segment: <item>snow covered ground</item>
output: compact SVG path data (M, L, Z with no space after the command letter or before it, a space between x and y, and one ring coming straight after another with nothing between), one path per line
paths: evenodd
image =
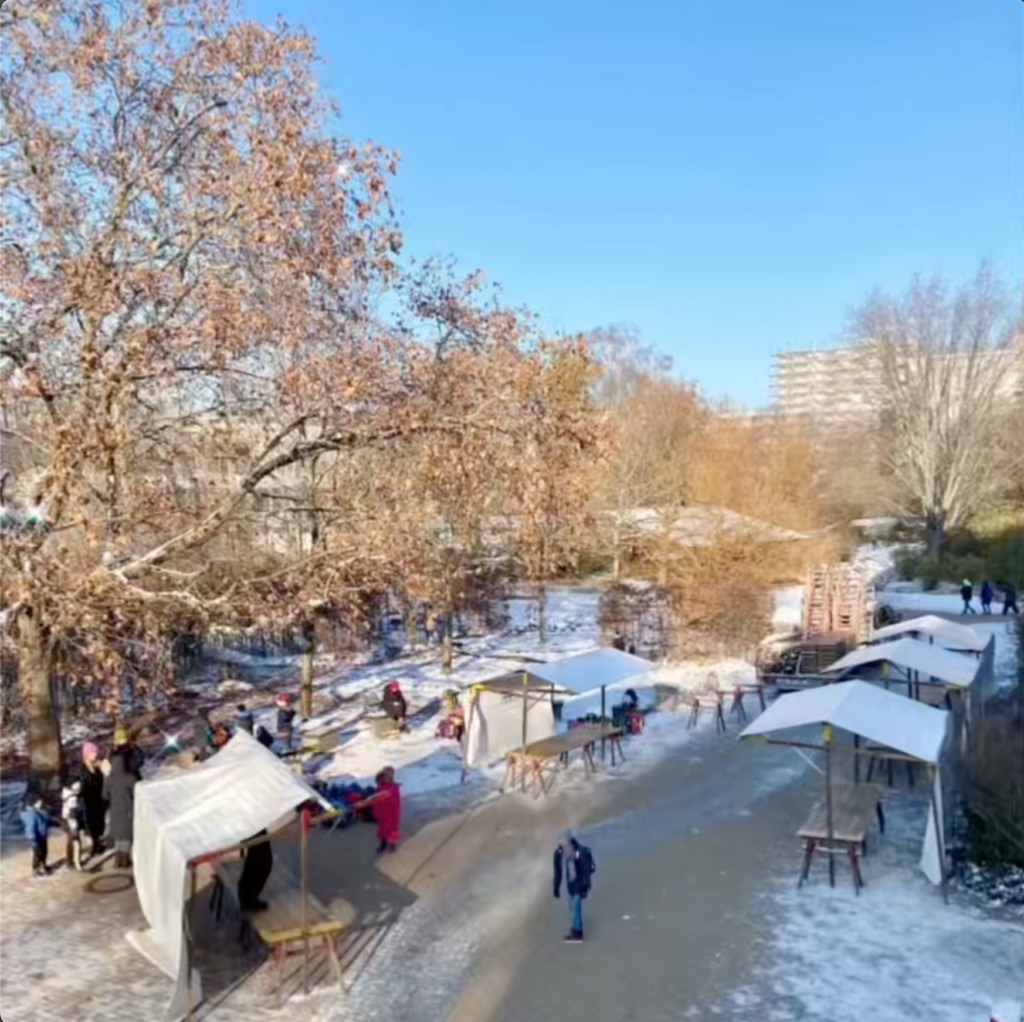
M987 1021L990 1006L1001 999L1024 997L1024 930L1021 910L999 913L988 910L978 899L954 891L949 905L914 866L926 807L914 802L890 812L886 838L864 862L868 887L857 897L847 871L839 866L835 890L828 887L823 864L816 866L807 885L798 890L795 883L774 884L753 911L771 918L771 930L762 937L759 963L748 981L733 992L724 1015L776 1022L828 1019L832 1022L896 1022L926 1018L931 1022Z

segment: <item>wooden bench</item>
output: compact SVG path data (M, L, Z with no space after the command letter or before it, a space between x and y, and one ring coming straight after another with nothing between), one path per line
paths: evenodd
M827 802L823 799L814 806L809 816L796 834L805 841L804 861L798 886L802 886L808 877L814 852L821 851L829 856L830 886L835 886L834 855L846 855L850 866L857 895L865 885L858 861L858 853L867 854L866 838L872 814L877 816L880 832L884 834L885 822L880 789L871 784L854 785L842 783L832 785L832 834L829 836Z
M332 901L329 907L311 894L307 895L306 925L304 929L302 898L298 883L293 874L277 860L260 897L269 907L259 911L243 911L238 902L238 886L244 862L238 859L219 862L213 866L214 882L211 905L220 919L225 893L229 894L243 921L242 940L246 939L250 929L272 952L275 964L277 996L280 1004L288 954L304 953L307 941L320 943L340 986L344 990L342 972L335 944L336 937L355 920L356 912L352 905L340 898Z
M616 765L616 755L621 761L625 760L621 745L621 729L607 724L590 724L570 729L564 734L552 736L513 750L506 755L506 771L501 790L509 786L516 787L517 779L524 791L534 786L534 798L549 794L556 772L561 768L568 768L570 755L576 751L580 752L585 771L591 773L597 770L593 757L594 745L601 740L609 742L612 752L612 766Z

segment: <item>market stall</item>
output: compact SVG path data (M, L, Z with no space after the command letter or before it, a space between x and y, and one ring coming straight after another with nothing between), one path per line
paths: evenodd
M308 806L315 805L329 811L331 807L276 756L242 730L209 759L172 776L140 782L135 789L134 852L134 878L141 908L150 928L126 934L130 944L178 984L165 1015L166 1022L190 1015L202 1000L201 977L193 966L188 910L197 893L197 870L204 865L214 865L291 828L301 843L301 874L294 899L299 908L299 939L304 941L308 959L308 940L313 937L309 906L306 845L309 826Z
M834 885L834 856L848 858L858 892L863 883L857 859L862 850L872 807L877 806L878 790L859 783L858 765L860 758L891 759L923 764L931 779L928 820L920 864L929 880L945 889L944 822L940 768L947 741L949 714L857 680L782 696L741 733L741 738L823 753L825 787L823 803L815 808L798 834L805 840L805 856L801 879L805 880L812 856L817 850L828 855L830 880ZM853 759L852 785L835 777L836 730L852 736L852 745L841 750Z

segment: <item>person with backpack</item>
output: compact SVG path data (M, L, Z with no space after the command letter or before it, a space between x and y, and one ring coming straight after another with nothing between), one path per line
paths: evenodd
M994 589L991 583L987 580L982 583L980 594L982 609L982 613L987 615L992 613L992 603L994 596Z
M973 586L969 579L964 579L960 589L960 594L964 605L962 614L977 614L971 603L973 595Z
M559 899L563 875L570 904L570 930L564 939L568 943L581 943L583 938L582 901L589 895L596 866L590 849L580 844L570 830L566 831L556 846L554 857L554 898Z
M1020 612L1017 603L1017 593L1015 588L1011 583L1007 582L1002 585L1003 593L1003 615L1007 615L1011 612L1018 615Z

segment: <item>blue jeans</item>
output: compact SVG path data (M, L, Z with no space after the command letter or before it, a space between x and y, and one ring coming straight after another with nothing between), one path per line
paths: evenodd
M582 934L583 929L582 914L582 898L579 894L570 896L571 932L578 934Z

